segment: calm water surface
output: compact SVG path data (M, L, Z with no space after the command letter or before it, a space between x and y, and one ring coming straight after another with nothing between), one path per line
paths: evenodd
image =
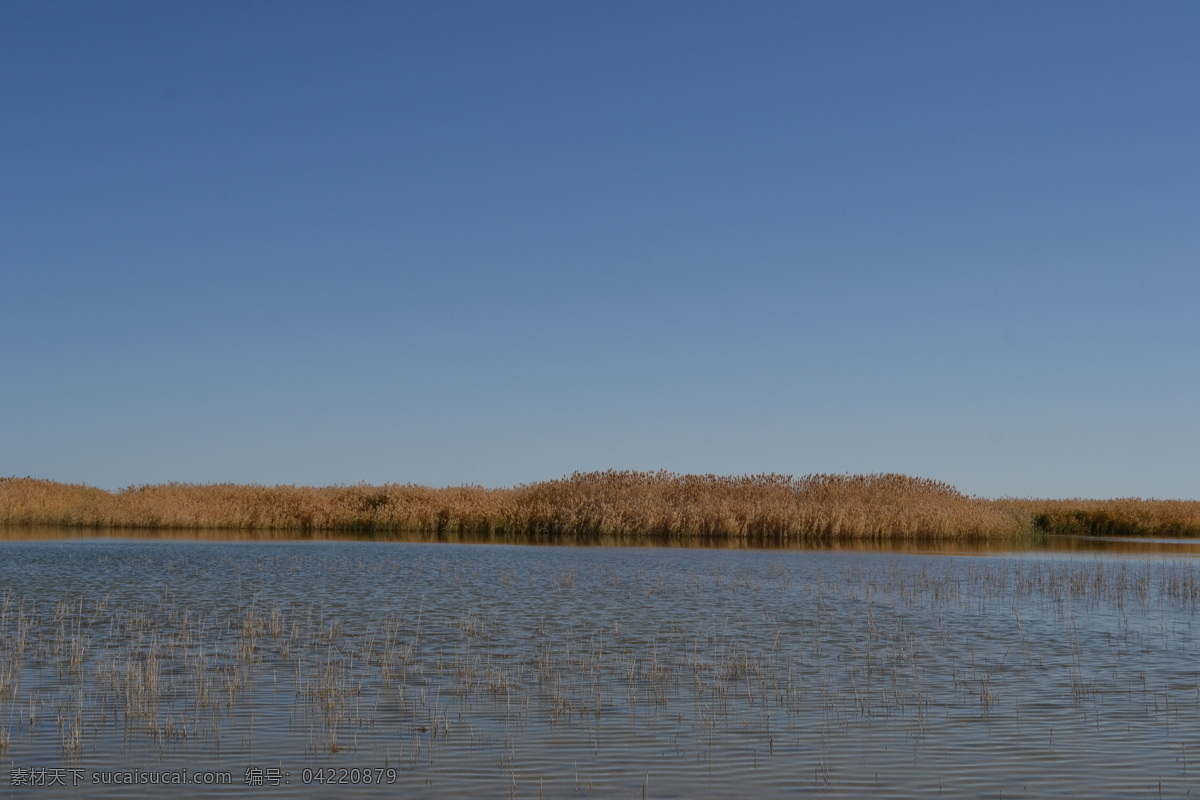
M303 542L22 538L0 540L0 797L159 797L164 787L109 783L185 773L189 781L229 778L228 785L191 784L174 792L188 797L621 797L678 798L785 797L1183 797L1200 784L1200 669L1196 624L1200 579L1195 543L1089 543L1074 540L1036 551L949 554L885 551L599 548L344 541Z

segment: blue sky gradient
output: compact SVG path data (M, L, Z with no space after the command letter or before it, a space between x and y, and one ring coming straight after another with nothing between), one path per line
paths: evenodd
M941 479L980 496L1199 497L1200 103L1200 3L766 3L294 3L8 3L0 5L0 254L5 308L0 319L0 472L111 487L158 482L514 484L607 467L724 473L898 472Z

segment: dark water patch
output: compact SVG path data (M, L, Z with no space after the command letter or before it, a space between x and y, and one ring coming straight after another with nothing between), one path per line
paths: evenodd
M1040 534L988 539L838 539L779 542L771 544L739 542L727 538L672 540L630 535L562 536L498 533L477 534L418 531L303 531L206 528L82 528L0 525L0 541L72 541L107 540L220 542L291 542L295 543L350 542L533 546L646 548L659 549L697 549L869 553L898 553L936 555L965 555L1063 553L1130 555L1200 555L1200 538L1131 537Z

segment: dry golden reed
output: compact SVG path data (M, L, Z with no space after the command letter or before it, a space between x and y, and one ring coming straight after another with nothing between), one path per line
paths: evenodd
M776 474L726 476L609 470L501 489L466 486L435 489L416 485L306 487L220 484L197 485L173 483L133 487L117 492L30 478L0 478L0 524L112 528L217 528L241 530L422 532L443 535L532 535L549 540L621 536L673 542L718 541L761 543L845 539L957 539L1012 537L1033 532L1162 535L1200 534L1200 502L1189 501L988 500L966 496L943 482L894 474L785 476Z
M1200 536L1200 502L1195 501L1123 498L1105 500L1083 499L1066 499L1010 500L1004 501L1028 514L1034 527L1046 533L1106 536L1152 536L1165 537Z

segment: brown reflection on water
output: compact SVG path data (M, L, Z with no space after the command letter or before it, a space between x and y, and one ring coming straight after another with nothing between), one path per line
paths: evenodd
M1200 538L1148 538L1057 535L1038 535L1012 539L990 539L843 540L821 539L787 542L749 543L720 539L698 538L686 541L668 541L633 535L559 536L498 533L486 534L410 531L327 531L259 530L207 528L191 529L92 528L0 525L0 541L20 541L110 539L164 541L265 542L388 542L438 544L551 546L576 547L640 547L662 549L694 549L884 553L934 555L974 555L1040 553L1064 553L1125 555L1200 555Z

